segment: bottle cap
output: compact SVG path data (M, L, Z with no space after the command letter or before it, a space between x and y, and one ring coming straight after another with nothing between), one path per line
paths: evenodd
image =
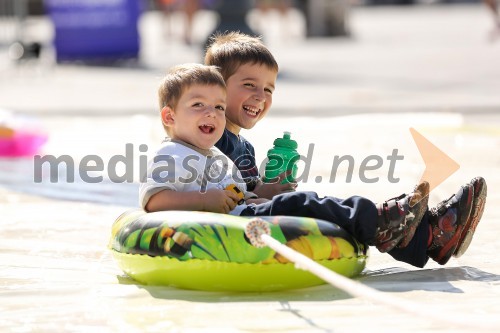
M285 131L282 138L278 138L274 140L274 145L277 147L282 147L292 149L296 149L298 146L297 142L291 139L291 133L287 131Z

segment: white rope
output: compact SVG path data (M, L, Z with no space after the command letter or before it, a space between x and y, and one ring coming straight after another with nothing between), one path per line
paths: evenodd
M484 317L472 317L471 314L450 313L429 306L429 304L419 304L395 297L387 293L381 292L354 280L345 277L335 272L328 269L302 254L282 244L270 236L269 227L264 228L262 222L268 223L260 219L254 219L248 223L246 230L247 235L251 235L250 240L254 246L261 247L263 243L277 252L295 264L296 268L309 271L330 284L354 296L370 300L377 303L381 303L389 307L426 318L428 320L433 320L441 324L451 325L453 327L459 327L473 329L477 330L482 329L490 331L500 331L500 321ZM255 245L252 239L256 239Z

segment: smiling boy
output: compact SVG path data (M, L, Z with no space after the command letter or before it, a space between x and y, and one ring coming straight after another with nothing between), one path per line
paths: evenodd
M262 183L255 157L255 151L253 145L240 134L241 129L251 129L266 116L272 104L274 91L279 68L275 58L267 48L261 43L259 39L236 32L229 32L214 37L206 52L205 59L205 64L219 67L227 87L226 128L220 140L216 143L216 147L233 160L240 171L249 189L261 197L270 199L276 195L292 191L296 188L296 183L281 184L280 182L286 175L282 174L277 180L267 183Z
M231 161L213 146L220 138L225 127L226 92L224 81L215 67L191 64L174 67L160 84L159 99L161 120L168 137L162 144L153 161L150 162L147 181L141 185L140 191L141 205L148 211L183 209L228 213L236 207L237 196L231 191L224 188L233 183L245 192L245 186L233 179L231 170L235 169ZM213 177L219 182L210 182ZM223 175L223 179L217 179L218 175Z
M274 57L266 46L258 38L237 32L227 32L213 37L205 55L205 64L219 67L227 86L226 128L221 139L215 144L222 152L233 160L243 176L248 188L260 197L272 199L267 205L273 205L271 210L274 215L285 214L292 214L291 206L298 206L292 213L296 216L309 216L314 213L316 218L331 219L329 212L323 216L319 211L336 211L339 219L348 223L340 223L342 227L357 236L359 241L375 244L381 252L387 252L396 259L423 268L429 257L443 265L453 256L460 257L468 247L484 210L487 192L486 181L481 177L476 177L462 187L448 199L441 202L434 208L425 207L421 216L413 220L402 238L397 229L397 225L407 223L408 205L411 201L408 196L402 195L377 205L378 222L369 221L366 225L371 226L378 223L376 230L354 231L350 228L356 228L352 222L360 218L371 219L371 211L375 206L368 199L354 196L344 200L328 197L319 199L315 193L289 193L295 189L296 184L281 184L280 180L287 176L283 173L276 182L264 184L259 176L254 149L251 143L240 135L241 128L252 129L255 124L266 116L272 104L272 98L279 68ZM419 206L427 206L428 191L422 183L413 190L423 198L426 202L419 202ZM365 232L376 235L375 243L358 236ZM261 205L248 214L263 214L269 208L259 211L265 205ZM349 214L361 214L353 219Z

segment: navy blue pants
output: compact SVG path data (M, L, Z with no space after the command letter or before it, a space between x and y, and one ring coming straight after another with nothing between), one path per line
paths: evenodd
M261 204L248 206L241 212L240 216L272 216L283 215L315 218L335 223L351 234L359 241L369 245L374 245L377 223L377 208L373 202L363 197L355 196L345 199L330 197L319 198L315 192L298 191L278 195L268 202ZM428 213L426 213L409 245L402 249L395 248L388 253L395 259L419 267L423 267L429 258L426 253L428 236Z

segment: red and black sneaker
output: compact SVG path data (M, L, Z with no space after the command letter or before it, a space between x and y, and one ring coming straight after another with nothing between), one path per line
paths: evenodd
M475 177L470 183L473 188L473 196L472 207L470 215L465 225L457 247L453 255L453 256L458 258L465 253L469 246L472 240L475 231L478 224L482 217L485 206L487 193L487 186L484 178L480 177Z
M429 224L431 241L427 251L428 256L437 262L442 265L446 264L450 258L455 252L459 245L463 230L466 225L470 215L472 207L474 190L472 184L466 184L460 188L458 192L448 199L443 201L430 210L429 219Z
M387 252L393 249L397 245L403 247L407 245L413 236L423 216L427 210L427 206L429 194L429 183L425 181L419 184L412 193L408 195L404 194L398 197L390 199L381 204L377 205L378 213L378 223L375 240L375 245L380 252Z

